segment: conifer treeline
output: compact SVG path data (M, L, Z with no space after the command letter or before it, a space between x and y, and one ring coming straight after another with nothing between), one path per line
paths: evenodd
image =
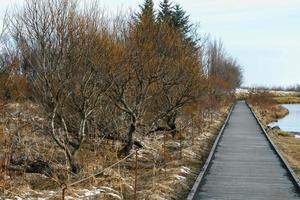
M140 7L139 11L133 14L125 20L120 20L120 16L114 20L110 20L94 7L89 9L80 9L77 4L70 0L28 0L22 9L8 20L8 25L4 35L9 39L2 43L4 47L1 52L1 93L4 99L24 99L32 101L40 106L40 114L45 120L40 126L40 131L49 135L49 139L65 152L71 169L75 173L79 172L78 152L86 142L91 142L90 138L100 138L119 141L123 144L119 154L128 154L134 145L142 146L142 142L135 139L138 134L140 138L155 133L171 133L174 137L177 133L177 122L192 113L211 114L221 106L231 101L235 88L241 86L241 70L236 61L225 54L220 42L206 42L194 34L194 27L186 13L180 5L174 5L167 0L161 1L159 10L155 10L153 0L146 0Z

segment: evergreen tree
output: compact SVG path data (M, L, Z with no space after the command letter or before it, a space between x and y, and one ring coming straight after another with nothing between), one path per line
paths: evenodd
M139 6L141 11L140 12L136 14L136 20L139 22L141 22L145 20L146 19L154 23L155 23L156 19L155 13L153 0L145 0L145 2L141 5Z
M189 19L189 15L186 15L186 13L183 9L179 4L176 4L174 8L174 10L172 14L172 22L174 27L182 32L184 36L187 36L191 28L190 22Z
M170 21L171 23L173 11L172 10L172 4L168 1L170 0L163 0L160 4L160 10L158 14L158 21L161 22L166 21Z

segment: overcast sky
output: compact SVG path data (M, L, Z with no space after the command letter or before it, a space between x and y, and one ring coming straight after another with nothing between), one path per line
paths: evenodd
M192 21L200 25L199 33L209 33L213 36L222 39L229 54L238 59L239 63L244 66L244 85L252 86L257 85L274 86L300 84L300 62L298 61L300 57L300 0L174 0L173 2L180 3L190 15ZM121 9L137 9L139 4L144 0L99 0L100 3L113 13ZM0 0L0 16L2 16L7 7L11 7L15 4L21 4L24 0ZM154 0L157 7L159 0Z

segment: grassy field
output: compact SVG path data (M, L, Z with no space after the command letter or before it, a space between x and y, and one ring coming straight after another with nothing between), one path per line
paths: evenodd
M295 104L300 103L300 97L296 96L281 96L279 97L275 97L273 98L277 103L282 104Z
M298 92L272 92L273 98L278 104L289 104L300 103L300 93Z

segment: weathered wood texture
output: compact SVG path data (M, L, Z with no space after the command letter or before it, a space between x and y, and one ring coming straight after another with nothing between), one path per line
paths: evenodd
M287 168L283 164L276 152L268 141L248 106L243 101L239 101L235 106L216 149L213 157L205 175L202 179L198 188L192 199L207 199L216 200L227 199L234 200L238 199L257 200L265 200L300 199L297 186L294 183Z

